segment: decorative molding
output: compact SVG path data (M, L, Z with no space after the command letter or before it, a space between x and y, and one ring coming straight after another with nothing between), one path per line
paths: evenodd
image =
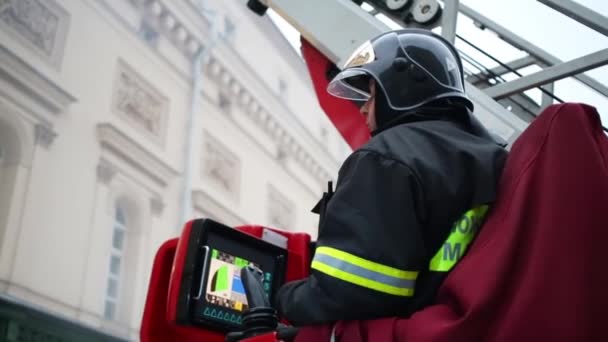
M103 184L108 185L112 180L116 174L116 168L104 159L101 159L97 166L97 176L98 180L102 182Z
M284 151L301 152L291 155L287 154L287 157L292 157L309 173L322 184L332 178L329 172L324 169L324 167L291 136L283 125L265 110L261 104L256 101L254 96L244 87L238 81L216 58L211 58L205 70L211 78L220 88L218 103L221 103L222 94L229 93L237 101L232 101L231 105L239 106L244 113Z
M66 110L69 105L76 101L76 98L49 79L20 58L3 45L0 45L0 80L5 80L10 84L21 94L30 97L35 102L40 104L47 110L54 114L57 114ZM8 91L8 89L0 89L0 92Z
M129 136L113 125L109 123L102 123L97 125L97 133L100 145L125 161L137 169L143 174L147 175L149 178L162 187L166 187L171 179L179 174L175 169L143 147Z
M217 186L227 193L233 198L238 201L240 188L241 166L240 159L234 153L218 140L214 138L209 134L205 132L204 136L202 160L201 159L202 166L201 168L202 176L207 177Z
M150 47L157 48L160 35L156 28L152 27L146 20L142 21L139 28L138 33L140 36Z
M45 148L48 148L52 142L53 142L57 135L49 125L38 123L34 125L35 131L35 140L36 144L40 145Z
M295 204L273 186L269 184L268 187L268 221L270 226L282 229L289 229L293 228L295 221Z
M282 77L278 79L278 95L280 96L281 100L285 101L286 96L287 98L288 90L288 84Z
M242 218L228 207L219 202L215 197L200 189L197 189L192 192L192 203L194 208L200 211L208 214L212 218L230 226L234 226L247 223L247 221Z
M0 28L8 32L16 38L22 43L42 56L54 66L60 66L66 37L70 19L68 12L53 0L0 0Z
M219 85L220 91L236 100L231 102L231 107L239 106L250 119L278 145L286 145L285 151L302 151L296 155L291 155L307 172L321 184L325 184L332 176L302 145L292 138L283 124L270 115L248 90L239 82L239 78L234 76L222 62L212 56L204 66L203 71L208 74L213 81ZM204 46L197 37L198 33L193 32L186 26L180 20L164 3L167 0L149 0L143 7L148 19L163 28L161 34L174 43L186 57L191 57L193 52ZM137 7L142 0L127 0ZM190 48L185 47L189 41L194 45ZM194 5L197 0L188 0ZM222 100L218 98L218 103Z
M220 91L218 94L218 107L223 111L227 113L230 113L232 104L232 102L229 96L224 93L226 92Z
M277 149L276 156L275 155L276 160L280 163L285 163L289 155L285 147L281 146L280 145Z
M131 124L160 144L164 144L168 116L169 104L168 98L164 95L125 62L119 58L116 68L116 77L114 83L114 88L112 104L113 110Z
M154 216L159 217L161 216L165 205L160 196L155 196L150 198L150 208L151 212Z
M146 3L141 0L128 0L135 6L143 9L147 22L152 26L157 29L177 47L186 57L190 58L194 56L203 46L197 35L192 32L176 18L175 14L171 12L163 2L159 0L148 0Z

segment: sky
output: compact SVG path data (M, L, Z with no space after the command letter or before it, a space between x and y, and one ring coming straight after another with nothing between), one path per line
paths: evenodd
M512 0L508 1L490 0L461 0L459 2L468 6L563 61L571 60L608 47L608 38L535 0ZM525 56L524 52L516 49L504 42L493 33L479 30L467 17L459 14L457 30L457 34L472 42L503 62L507 62ZM584 102L597 108L601 115L604 126L608 126L608 98L596 92L573 78L568 78L555 83L555 95L567 102ZM269 10L269 15L292 45L299 51L299 33L279 16ZM457 40L456 46L488 68L495 67L496 63ZM574 0L577 2L603 15L608 17L608 0ZM585 73L605 85L608 85L608 66L604 66ZM541 94L539 90L531 90L526 93L531 97L539 101ZM530 67L521 71L524 75L539 71L539 67ZM506 75L507 79L514 77L514 75Z

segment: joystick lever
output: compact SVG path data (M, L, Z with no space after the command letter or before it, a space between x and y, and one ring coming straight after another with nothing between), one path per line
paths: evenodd
M252 309L260 307L271 307L270 302L264 290L262 282L263 280L263 272L255 266L249 265L241 269L241 280L244 287L249 308Z
M263 272L252 264L242 268L240 276L244 287L249 308L242 314L243 331L236 332L232 332L226 335L225 342L234 342L259 335L273 332L277 329L278 321L276 310L270 306L270 302L262 286Z

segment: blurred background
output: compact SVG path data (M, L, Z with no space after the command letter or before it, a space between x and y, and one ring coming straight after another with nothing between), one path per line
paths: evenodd
M320 108L299 49L299 33L274 12L261 17L250 11L243 0L0 0L0 341L110 341L137 340L154 253L163 242L180 234L184 222L196 217L208 217L232 226L247 223L309 233L316 238L317 216L310 212L351 150ZM571 60L608 47L607 37L535 1L461 0L463 4L515 33L559 60ZM531 61L527 53L510 45L478 21L462 13L458 17L456 45L461 50L468 81L481 89L542 70L543 63ZM589 71L583 80L570 77L551 84L551 97L537 88L500 99L499 104L527 123L545 106L561 101L586 102L596 107L608 123L608 66ZM361 7L393 29L401 26L368 4L358 2ZM608 2L600 0L576 1L604 16L608 15ZM500 70L502 63L512 62L513 71Z

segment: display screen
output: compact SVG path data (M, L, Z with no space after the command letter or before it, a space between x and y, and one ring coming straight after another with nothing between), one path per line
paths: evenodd
M248 305L245 290L240 275L241 269L251 264L259 268L260 266L245 259L231 255L216 249L211 249L211 255L209 267L209 276L206 289L205 299L210 304L242 312L248 309ZM264 288L268 296L272 281L272 274L268 272L264 272Z
M228 326L240 326L242 319L242 315L249 307L244 286L241 277L241 269L251 264L263 271L263 287L267 296L271 299L273 290L276 286L272 271L276 271L277 264L273 260L259 255L256 262L252 262L248 259L224 251L217 248L209 247L209 255L207 256L202 296L195 306L195 318L199 320L212 321Z
M283 284L286 268L287 250L248 234L205 218L195 226L189 236L185 265L189 273L184 273L178 305L184 304L178 312L186 314L188 318L181 321L188 324L210 327L224 332L237 330L241 328L243 313L250 309L240 271L249 264L262 271L262 286L271 304L276 291Z

